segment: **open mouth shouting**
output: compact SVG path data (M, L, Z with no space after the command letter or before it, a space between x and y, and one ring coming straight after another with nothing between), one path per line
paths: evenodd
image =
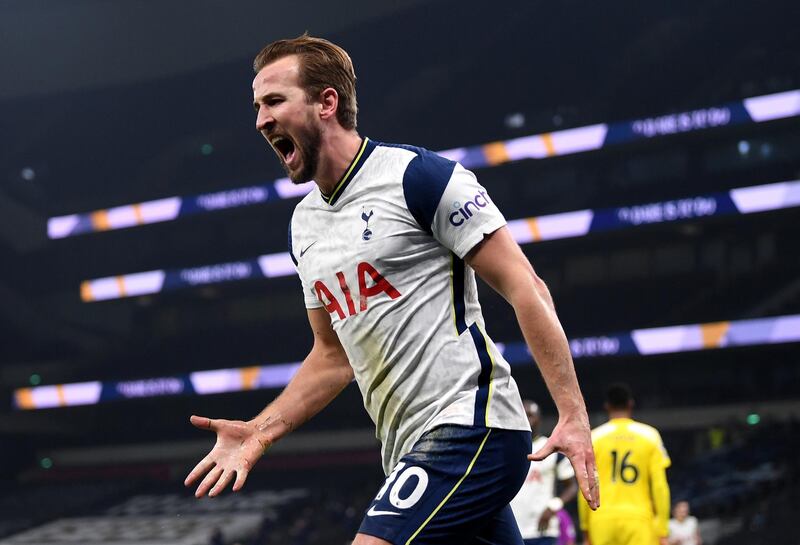
M297 129L294 136L281 132L275 132L267 137L269 143L279 158L285 171L293 183L304 183L312 180L318 166L321 137L319 130L313 127Z
M286 136L280 135L274 135L268 140L285 165L291 168L293 163L299 156L298 149L293 140Z

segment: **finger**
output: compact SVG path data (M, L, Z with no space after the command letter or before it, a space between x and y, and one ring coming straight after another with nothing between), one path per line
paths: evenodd
M195 415L191 415L190 420L191 424L200 429L215 431L219 430L218 429L218 421L205 417Z
M592 510L596 510L599 505L599 480L593 462L590 464L588 458L583 456L577 456L571 460L576 471L576 476L580 490Z
M187 486L193 483L198 478L202 475L209 471L215 464L211 456L207 456L202 460L200 461L188 475L184 481L184 485Z
M233 491L236 492L240 490L244 485L248 477L249 471L245 469L240 469L236 471L236 479L232 488Z
M222 492L232 480L236 473L235 471L231 470L225 470L220 478L210 491L208 496L212 497L216 496Z
M223 472L223 468L217 466L209 472L198 487L195 493L195 497L199 498L204 496L211 487L216 483Z
M593 503L590 501L590 505L594 510L600 507L600 487L599 474L594 457L591 453L586 459L587 474L591 477L591 483L590 487L592 492Z
M528 455L528 459L534 461L539 461L543 460L552 453L556 450L553 442L549 440L536 452Z
M593 486L592 481L588 472L586 461L582 456L577 455L569 459L573 466L580 491L583 496L591 508L594 509L593 505L594 503L592 490Z

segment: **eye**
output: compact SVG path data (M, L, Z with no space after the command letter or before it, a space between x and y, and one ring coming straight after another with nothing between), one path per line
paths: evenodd
M283 102L283 99L279 98L272 98L267 101L267 105L271 106L275 106Z

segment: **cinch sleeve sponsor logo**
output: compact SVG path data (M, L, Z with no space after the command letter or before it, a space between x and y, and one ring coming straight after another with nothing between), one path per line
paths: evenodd
M475 213L489 205L491 201L485 191L483 189L470 200L466 201L463 205L457 201L453 203L454 210L449 216L449 221L452 225L457 227L463 224L471 218Z

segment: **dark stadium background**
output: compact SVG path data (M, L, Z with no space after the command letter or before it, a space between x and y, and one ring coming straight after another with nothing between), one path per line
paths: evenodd
M142 271L194 267L286 251L286 226L296 199L236 208L138 227L49 240L47 218L170 197L223 191L275 180L284 174L253 125L251 59L265 42L310 31L347 48L357 66L360 133L374 139L444 150L601 123L660 117L800 88L800 40L797 3L700 0L659 3L405 1L401 2L293 3L185 1L131 2L8 0L0 4L0 460L0 543L20 543L10 536L66 517L93 517L83 542L116 543L135 516L161 516L147 543L208 543L206 526L195 541L170 540L169 525L198 511L181 479L213 441L187 424L190 413L229 418L250 418L280 391L271 389L203 396L161 396L63 408L19 410L14 407L14 390L33 386L180 376L196 371L299 361L311 343L297 277L232 282L88 304L80 299L81 281ZM609 382L628 381L637 397L637 418L659 427L675 464L669 473L674 499L689 498L703 525L707 544L798 543L789 506L797 503L800 366L797 342L661 354L582 357L575 362L594 425L603 421L602 396ZM523 249L550 287L569 338L590 337L645 328L786 316L800 313L800 213L791 207L762 213L690 219L525 245ZM647 139L577 154L474 169L508 219L663 201L800 178L800 118L795 116L768 122L731 125ZM201 509L224 514L219 524L225 543L346 544L381 479L377 444L355 385L262 461L243 495L300 488L299 497L270 509L260 530L227 528L238 507L206 500ZM482 301L489 332L497 342L521 340L511 308L482 285ZM522 393L540 402L551 428L555 410L532 363L513 367ZM119 517L112 508L139 495L155 504L118 521L111 533L95 531L97 520ZM178 508L158 507L158 496L185 497ZM60 544L58 531L25 542Z

